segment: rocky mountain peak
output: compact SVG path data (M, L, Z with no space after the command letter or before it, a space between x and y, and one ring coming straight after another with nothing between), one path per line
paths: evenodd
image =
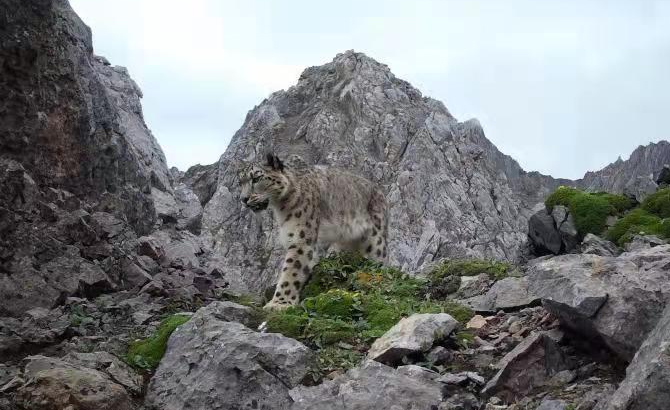
M257 158L270 149L282 157L298 155L309 164L320 164L352 170L381 185L392 203L390 235L392 262L412 272L436 258L450 256L479 256L515 260L526 239L526 222L531 206L559 182L536 173L527 173L511 158L503 154L486 138L481 125L477 120L458 122L441 102L425 97L407 82L396 77L388 67L361 53L348 51L336 56L332 62L305 70L296 85L284 91L276 92L251 111L220 160L216 192L205 206L203 226L212 236L217 250L227 256L224 270L233 270L248 283L251 289L258 289L272 280L281 251L274 241L275 230L270 219L254 217L237 201L236 175L241 161ZM268 243L273 252L267 255Z

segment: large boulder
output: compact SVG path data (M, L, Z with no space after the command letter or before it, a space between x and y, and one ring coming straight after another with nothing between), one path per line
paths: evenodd
M619 387L609 400L599 404L596 410L636 410L659 409L667 408L670 401L670 304L665 310L657 325L649 335L636 354L626 371L626 377Z
M438 314L414 314L401 320L382 336L373 343L368 352L368 358L384 363L395 364L401 361L403 357L413 353L427 352L435 342L445 338L458 326L459 322L445 312Z
M529 265L528 274L529 292L541 298L544 307L558 317L564 325L594 340L600 340L625 360L630 360L657 322L664 308L670 299L670 244L623 253L617 257L605 257L594 255L573 254L542 259Z
M374 361L366 361L357 367L350 370L345 374L324 382L318 386L310 387L301 386L290 390L290 396L295 402L291 410L337 410L390 409L422 410L437 408L443 397L443 384L428 377L419 377L402 369L395 369Z
M547 211L545 205L541 204L530 217L528 224L528 234L534 246L538 251L543 252L543 251L555 254L559 254L562 249L562 243L561 236L556 227L555 222L551 214Z
M550 253L556 255L569 252L579 244L580 240L580 236L576 228L573 217L566 206L558 205L554 206L550 213L542 202L534 208L528 223L528 235L533 245L536 254L541 254Z
M14 401L21 408L37 410L131 410L135 408L128 393L121 385L116 383L105 374L97 370L69 363L62 360L43 356L31 356L26 359L26 364L21 377L25 382L16 389Z
M189 321L176 329L169 339L166 352L149 385L145 403L151 408L166 410L189 409L231 409L235 408L288 409L292 403L288 390L297 386L309 375L315 364L312 352L298 341L276 334L258 333L239 323L222 320L239 316L241 310L220 305L215 307L199 309Z

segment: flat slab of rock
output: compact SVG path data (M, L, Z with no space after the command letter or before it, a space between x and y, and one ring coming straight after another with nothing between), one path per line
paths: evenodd
M615 256L619 253L618 249L614 243L607 240L601 238L593 234L589 233L584 237L581 246L581 253L586 254L592 254L600 256Z
M503 357L497 365L499 371L486 385L482 391L484 395L495 395L509 401L513 401L515 397L525 396L535 388L543 385L548 378L565 368L565 360L559 347L553 339L541 332L537 332L530 335L520 343L511 351Z
M29 356L22 377L28 381L16 390L15 403L23 408L38 410L60 410L64 409L73 410L132 410L134 407L129 395L122 386L114 382L102 372L84 367L71 364L58 359L42 356Z
M545 308L559 318L564 326L568 327L589 338L600 339L617 354L626 360L631 360L649 332L654 328L665 306L670 300L670 244L624 253L616 257L603 257L595 255L569 254L540 260L529 265L528 274L529 292L540 297Z
M412 353L428 351L435 342L446 337L458 326L459 322L445 312L437 314L414 314L409 317L402 319L386 333L375 341L368 352L368 358L384 363L393 364L397 363L405 356Z
M299 384L314 366L314 356L310 349L297 341L274 333L266 334L256 332L239 323L222 320L218 316L230 317L220 305L199 309L188 322L180 326L170 337L165 355L149 384L146 400L148 407L162 410L255 408L262 409L289 409L291 402L288 391Z
M298 387L291 390L290 395L295 402L291 410L397 409L410 410L423 410L436 408L442 400L442 384L428 377L416 377L402 369L397 370L377 362L369 360L359 366L336 378L313 387Z
M544 399L537 408L536 410L563 410L567 407L568 403L562 400Z
M657 325L642 345L627 369L627 375L608 403L599 404L596 410L631 410L664 409L670 407L670 306L669 304Z
M498 281L492 285L490 289L484 294L460 301L461 303L477 312L485 313L496 312L500 310L506 310L522 308L539 302L539 298L533 295L529 292L527 279L524 277L509 277Z
M143 380L142 376L138 375L134 370L115 356L107 352L93 352L89 353L77 352L71 352L62 359L71 364L100 371L108 376L115 382L123 386L131 393L138 396L142 393Z

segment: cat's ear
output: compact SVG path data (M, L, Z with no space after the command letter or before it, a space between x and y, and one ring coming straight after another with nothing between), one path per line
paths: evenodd
M284 165L279 158L275 155L269 152L266 156L267 166L271 167L274 171L275 170L282 172L284 168Z

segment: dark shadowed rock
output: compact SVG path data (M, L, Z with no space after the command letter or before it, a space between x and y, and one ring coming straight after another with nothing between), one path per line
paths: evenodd
M580 238L575 225L574 219L567 207L561 205L557 205L553 207L551 214L559 233L561 237L562 244L562 249L565 253L570 251L579 244Z
M312 387L301 386L290 390L290 396L295 402L291 408L293 410L343 410L366 409L392 409L423 410L437 408L443 397L441 383L427 378L418 378L407 375L404 370L396 370L375 361L365 361L363 364L332 380L325 381L320 385Z
M542 299L544 307L558 317L564 325L595 341L600 339L616 353L627 360L631 359L648 334L653 329L670 297L670 244L624 253L617 257L606 257L576 254L559 256L537 261L529 266L528 273L529 291Z
M670 401L670 305L668 305L655 328L648 336L636 354L626 371L626 378L620 385L610 400L604 402L598 405L597 410L633 410L662 409L667 408Z
M486 385L482 391L483 395L496 395L512 402L515 397L525 396L536 388L543 385L548 378L566 367L565 360L559 347L552 339L542 332L536 332L525 339L510 352L497 364L498 372Z
M535 246L541 251L557 254L561 253L562 245L561 236L557 229L553 218L547 211L542 203L531 216L528 223L528 233Z
M287 390L298 385L307 375L314 364L312 352L299 342L277 334L267 334L255 332L239 323L221 320L216 315L235 316L240 308L220 305L201 309L187 322L180 326L170 337L166 352L148 387L146 402L149 407L165 410L184 409L236 408L287 409L292 404Z
M665 164L663 168L659 173L658 177L656 180L657 185L661 188L667 187L670 186L670 165Z

